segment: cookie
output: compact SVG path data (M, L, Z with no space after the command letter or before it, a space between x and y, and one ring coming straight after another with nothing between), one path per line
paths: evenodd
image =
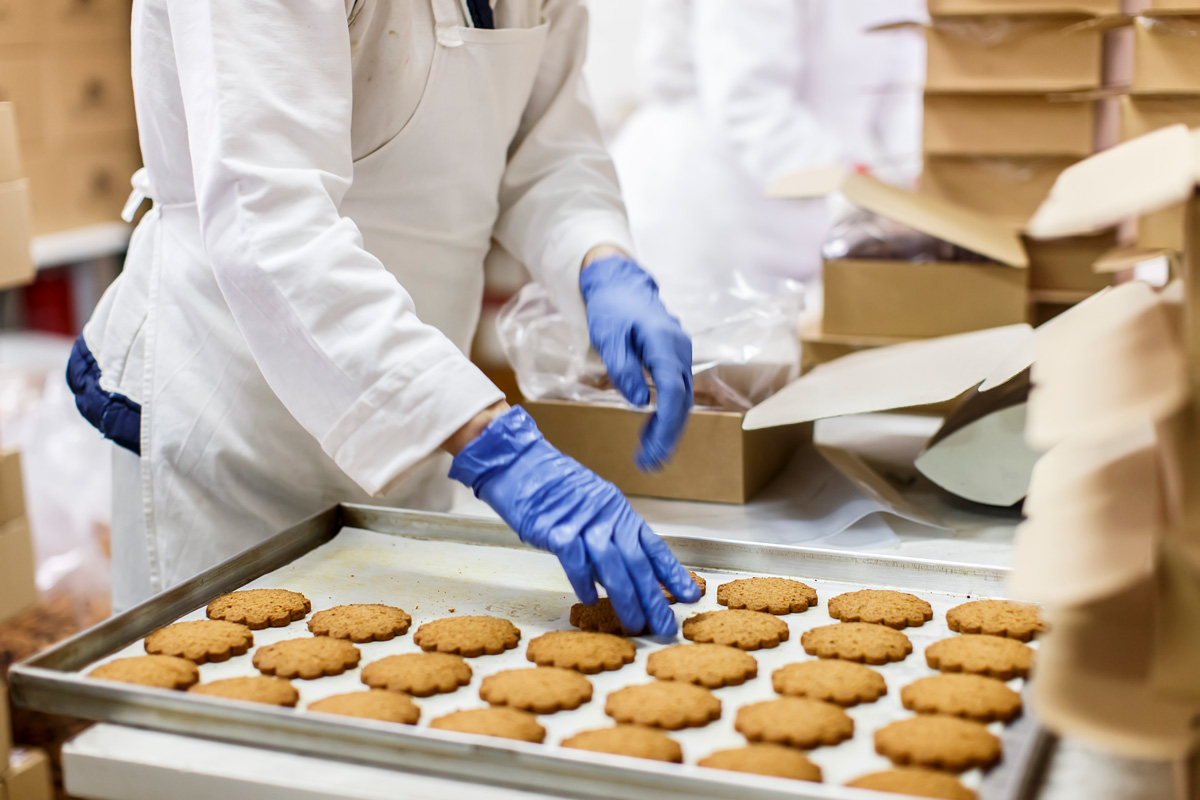
M1015 677L1027 678L1032 668L1034 657L1034 649L1014 639L987 635L966 634L945 639L928 646L925 651L925 657L928 665L943 672L979 674L1003 680L1009 680Z
M823 745L835 745L853 736L854 722L839 706L805 698L785 697L744 706L738 711L734 728L752 742L765 742L807 749Z
M689 684L672 682L658 682L626 687L608 695L604 711L617 722L676 730L688 727L702 727L721 716L721 702L707 689Z
M862 776L847 783L847 787L940 800L976 800L976 793L966 787L956 778L950 775L930 770L915 768L898 768Z
M278 589L256 589L233 592L218 598L207 606L207 616L213 620L222 620L243 624L255 631L269 627L283 627L306 616L311 609L311 602L303 595L293 591Z
M117 659L93 669L87 677L173 690L184 690L199 682L199 671L195 663L183 658L161 655L149 655Z
M791 748L774 744L753 744L745 747L718 751L698 761L699 766L733 771L816 782L821 782L822 776L820 768L801 753Z
M224 679L191 687L188 691L192 693L216 697L289 707L294 707L299 699L299 693L287 680L272 677L256 676Z
M598 600L596 604L589 606L582 603L576 603L570 608L569 623L582 631L599 632L615 635L639 635L644 631L626 631L622 625L608 597L603 597Z
M495 655L516 647L520 639L520 630L508 620L490 616L464 616L445 618L422 624L414 636L414 642L424 650L457 654L470 658L485 654Z
M1047 627L1041 617L1040 609L1035 605L1002 600L979 600L956 606L946 613L946 621L952 631L970 634L981 634L1006 637L1024 642L1030 641L1034 636L1046 631Z
M430 727L439 729L539 743L544 741L546 731L538 722L535 716L526 712L506 707L490 707L453 712L435 719L430 723Z
M247 626L225 621L200 620L176 623L154 632L146 638L144 645L147 654L182 657L199 665L210 662L224 662L232 657L245 654L253 644L253 634Z
M573 710L592 699L593 691L591 681L576 671L553 667L536 667L524 669L506 670L484 678L479 689L479 697L493 706L505 706L541 714L549 714L564 710Z
M844 707L873 702L887 693L886 682L880 673L861 664L836 659L803 662L786 665L772 673L772 683L775 691L784 696L802 697L836 704Z
M696 684L710 689L739 685L757 675L757 663L755 659L740 649L713 644L681 644L652 653L647 660L646 670L648 674L661 680Z
M875 732L875 750L899 766L913 765L956 772L960 772L976 767L989 767L999 760L1001 753L1001 742L983 724L953 717L930 715L911 718L891 723Z
M593 674L608 670L617 670L636 659L636 648L633 643L621 637L605 633L577 631L556 631L544 634L531 640L527 648L527 659L540 666L550 666L574 670L586 674Z
M780 615L802 612L817 604L817 594L814 588L795 580L773 577L758 577L738 580L720 585L717 590L717 602L732 609L744 609Z
M688 571L690 576L700 589L700 597L703 598L706 593L706 580L694 572ZM675 604L679 600L663 585L662 590L669 604Z
M308 628L314 635L345 639L358 643L390 640L407 632L411 624L411 616L401 609L381 604L354 604L339 606L318 612L309 621Z
M634 725L618 725L614 727L585 731L561 741L561 747L649 759L673 763L682 763L683 757L680 745L665 734L655 730Z
M1009 721L1019 716L1022 710L1021 696L999 680L984 676L960 674L942 674L921 679L901 689L901 701L905 708L924 714L941 714L960 717L981 722Z
M453 692L470 682L473 671L461 656L442 653L409 653L387 657L366 666L361 673L362 682L372 688L404 693L417 697L427 697L435 694Z
M912 650L912 644L906 635L885 626L866 623L841 623L812 629L802 634L801 643L806 653L825 659L834 658L877 665L892 662L903 661Z
M919 627L933 618L932 607L928 602L908 593L888 590L860 590L839 595L828 601L829 616L844 622L859 622L885 625L898 630L907 627Z
M260 648L253 656L253 665L263 673L284 678L298 678L312 680L326 676L338 675L358 665L361 655L360 650L348 641L323 636L308 638L286 640Z
M775 647L788 639L789 631L786 623L770 614L746 610L723 610L699 613L683 621L682 633L685 638L700 643L709 643L749 650Z
M399 693L379 690L369 690L336 695L309 704L306 709L313 711L411 725L415 725L420 716L420 709L408 696Z

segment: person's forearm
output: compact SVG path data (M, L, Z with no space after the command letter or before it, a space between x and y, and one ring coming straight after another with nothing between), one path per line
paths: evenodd
M456 455L472 441L479 436L488 425L495 419L511 409L506 401L500 401L479 413L442 444L442 449L452 455Z
M603 244L595 246L585 255L582 267L586 268L596 261L605 258L613 256L619 256L630 257L628 253L620 247L610 244Z

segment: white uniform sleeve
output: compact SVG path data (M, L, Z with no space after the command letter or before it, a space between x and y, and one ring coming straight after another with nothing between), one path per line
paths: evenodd
M579 286L579 274L586 251L600 244L614 244L632 255L633 245L616 174L601 134L582 73L587 47L588 16L583 0L546 0L543 11L549 26L548 40L530 100L510 152L509 161L500 192L501 212L494 234L499 244L529 268L579 334L586 336L584 309Z
M691 4L691 32L699 97L706 118L733 152L748 174L766 190L776 179L791 171L841 163L844 157L836 140L801 99L805 74L805 56L801 35L805 28L808 4L802 0L738 0L737 4L719 0L695 0Z
M360 232L338 209L352 181L350 128L352 99L350 42L344 3L316 0L167 0L190 140L191 156L204 240L220 289L266 380L287 408L351 478L372 494L383 490L431 453L475 414L504 397L444 335L418 320L411 297L377 259L364 249Z

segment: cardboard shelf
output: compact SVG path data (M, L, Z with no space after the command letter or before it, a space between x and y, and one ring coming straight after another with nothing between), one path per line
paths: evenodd
M131 226L121 222L94 225L35 237L32 245L33 257L38 269L48 268L98 259L120 254L127 248L132 230Z

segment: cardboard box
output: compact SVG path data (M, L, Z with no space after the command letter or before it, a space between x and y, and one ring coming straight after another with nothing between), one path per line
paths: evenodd
M130 133L135 130L135 110L131 76L130 52L127 47L108 43L77 43L51 46L46 64L48 83L46 114L48 138L69 138L78 142L98 135Z
M963 15L1010 14L1041 14L1062 15L1075 14L1101 16L1119 14L1122 10L1120 0L928 0L927 9L932 16Z
M1133 21L1135 46L1132 91L1144 94L1200 94L1200 48L1197 43L1200 32L1200 17L1174 16L1138 17Z
M1181 252L1185 249L1186 220L1185 205L1181 204L1144 215L1138 218L1136 243L1139 247L1147 249L1163 249Z
M966 157L932 156L926 159L920 182L923 191L1020 229L1039 206L1061 172L1080 159L1069 157Z
M23 179L0 184L0 289L26 284L32 281L35 273L35 265L31 255L32 225L28 180Z
M32 140L41 137L45 131L44 123L46 86L40 52L37 47L21 46L5 46L0 51L0 101L14 103L18 112L19 133L22 140Z
M1003 156L1047 155L1084 157L1094 152L1097 120L1097 99L1083 95L929 93L924 98L924 152L936 155Z
M24 168L21 153L15 107L13 103L0 103L0 183L10 182L25 177Z
M1025 245L1029 258L1030 289L1034 291L1061 291L1090 294L1100 290L1111 284L1112 275L1095 271L1096 262L1119 245L1116 229L1094 235L1050 240L1025 239Z
M1200 15L1200 3L1195 0L1136 0L1135 5L1141 6L1137 9L1139 13L1159 14L1193 14Z
M9 705L9 700L7 682L0 679L0 764L7 765L10 760L13 742L11 716Z
M38 595L35 580L35 569L31 534L27 518L21 517L0 526L0 623L37 603Z
M42 13L47 39L54 41L106 40L121 42L128 46L130 35L132 8L132 0L38 0L43 9Z
M6 771L0 773L0 800L54 800L55 796L49 759L44 751L34 748L14 748Z
M130 178L141 165L141 157L135 138L125 135L103 137L86 145L71 148L64 144L39 143L26 149L25 160L32 190L33 229L38 236L84 226L118 221L130 191Z
M525 401L523 405L548 440L556 447L630 495L737 504L746 503L787 465L798 447L812 439L812 424L794 424L752 432L743 430L744 413L694 409L673 459L662 471L651 476L638 471L633 462L640 432L649 414L616 406L551 400Z
M23 488L23 482L19 452L14 449L0 450L0 526L25 516L26 511Z
M0 45L11 45L31 43L38 40L41 34L39 18L40 3L35 0L0 0Z
M800 372L804 375L821 365L864 350L904 343L909 340L886 337L854 337L826 333L823 329L822 317L818 315L802 324L800 331Z
M1121 140L1126 141L1167 126L1179 123L1192 127L1200 126L1200 94L1171 96L1153 95L1138 95L1128 94L1120 97L1121 129Z

